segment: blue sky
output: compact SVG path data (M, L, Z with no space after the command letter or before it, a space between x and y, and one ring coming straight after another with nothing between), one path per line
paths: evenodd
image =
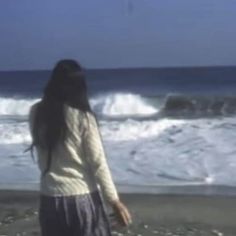
M108 0L9 0L1 0L0 5L0 70L46 69L51 68L55 61L62 58L74 58L80 61L83 66L90 68L125 67L145 67L219 65L236 65L236 25L236 0L230 0Z

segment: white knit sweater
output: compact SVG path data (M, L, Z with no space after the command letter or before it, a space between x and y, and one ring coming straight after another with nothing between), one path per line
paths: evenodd
M108 201L113 201L118 199L118 195L112 179L110 171L107 162L97 124L95 117L90 112L85 113L69 106L65 105L64 106L66 117L66 123L69 129L69 131L64 142L60 142L52 153L52 159L50 169L44 176L43 173L47 165L48 151L36 146L37 156L39 168L41 171L41 180L40 189L42 194L53 196L67 196L90 193L97 190L97 184L100 186L104 195ZM34 121L34 117L38 104L34 104L31 108L29 117L31 134Z

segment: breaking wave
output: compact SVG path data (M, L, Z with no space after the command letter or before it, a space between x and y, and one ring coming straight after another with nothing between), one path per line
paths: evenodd
M182 116L188 118L188 116L197 116L220 115L231 115L236 113L236 97L232 96L208 96L197 96L175 95L169 95L165 97L144 97L140 95L116 93L117 94L105 94L91 98L90 101L93 110L98 114L110 117L125 116L144 116L146 117L155 115L168 116ZM0 97L0 115L26 116L28 114L30 106L40 99L26 99L10 98Z

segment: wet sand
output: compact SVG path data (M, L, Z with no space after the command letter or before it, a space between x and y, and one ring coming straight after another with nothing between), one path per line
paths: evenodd
M113 235L124 235L149 236L153 235L166 236L224 236L236 236L236 196L208 195L176 194L149 194L127 193L121 195L122 200L128 205L133 217L133 224L127 228L113 228ZM0 190L0 236L6 235L11 236L36 235L40 235L38 223L38 191Z

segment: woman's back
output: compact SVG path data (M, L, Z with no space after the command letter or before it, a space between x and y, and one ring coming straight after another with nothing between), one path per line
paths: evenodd
M64 111L67 128L67 132L64 140L59 141L51 153L50 169L44 174L42 174L40 190L42 194L55 196L56 195L72 195L88 193L97 190L96 177L104 192L104 194L108 201L111 201L118 198L117 192L112 179L107 163L96 120L93 114L89 112L86 113L70 106L64 104ZM39 167L42 173L46 170L48 165L48 150L37 145L38 161ZM40 104L38 103L32 107L30 114L30 121L31 127L33 127L35 115ZM43 126L41 129L42 135L44 135Z
M47 85L44 92L44 96L40 102L32 106L29 117L31 134L33 139L32 146L36 148L39 167L41 172L40 185L41 198L40 203L40 222L43 236L52 235L76 235L83 235L89 236L94 235L105 236L111 235L107 218L100 198L98 185L101 189L105 197L118 211L125 223L127 224L129 217L127 210L120 202L107 162L96 119L91 110L88 102L86 85L81 68L78 63L72 60L63 60L58 63L53 71L52 76ZM121 213L124 210L126 214Z

